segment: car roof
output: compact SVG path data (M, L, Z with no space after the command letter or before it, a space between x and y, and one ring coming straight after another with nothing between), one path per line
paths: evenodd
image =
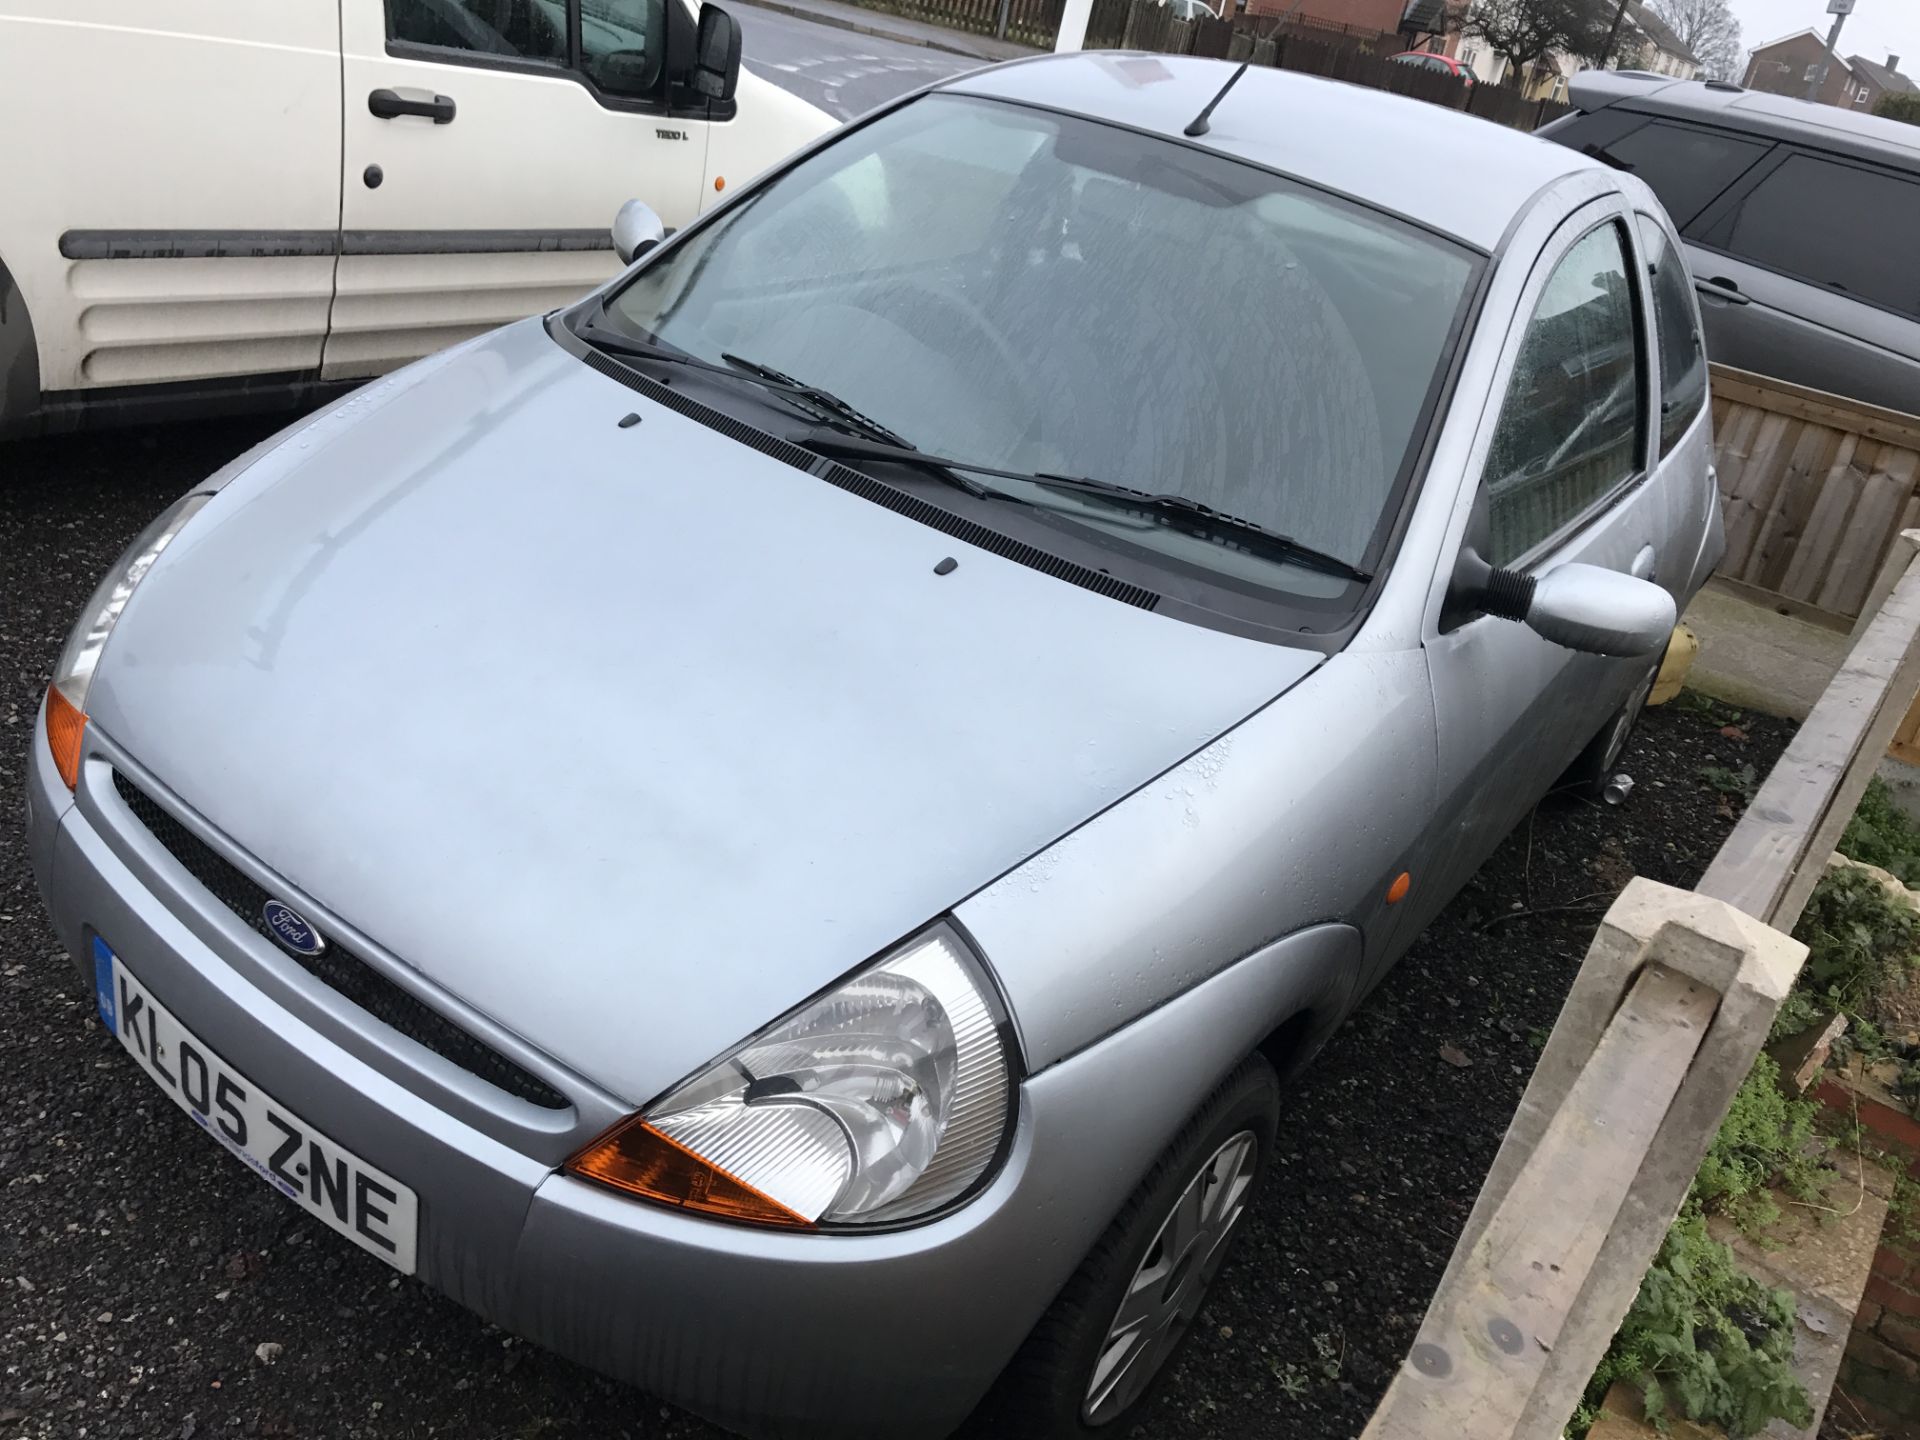
M1582 71L1570 83L1570 98L1579 109L1589 112L1610 106L1633 111L1694 120L1772 139L1794 141L1815 147L1894 163L1908 169L1920 170L1920 127L1835 106L1752 90L1721 82L1676 81L1662 77L1641 78L1621 72Z
M1194 144L1277 171L1399 215L1491 253L1517 215L1542 188L1568 174L1606 168L1576 151L1427 101L1266 67L1252 67L1215 110L1208 133ZM1238 68L1230 62L1160 54L1084 52L1019 61L957 77L942 90L1025 103L1180 139L1183 131ZM1445 155L1446 164L1409 163L1409 156ZM1475 178L1471 187L1458 184L1463 172Z

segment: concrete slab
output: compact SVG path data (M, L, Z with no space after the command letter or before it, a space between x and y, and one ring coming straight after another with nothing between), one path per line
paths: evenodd
M1698 637L1700 648L1687 682L1690 687L1736 707L1803 721L1846 658L1852 642L1849 633L1817 620L1785 613L1710 582L1696 597L1682 618Z

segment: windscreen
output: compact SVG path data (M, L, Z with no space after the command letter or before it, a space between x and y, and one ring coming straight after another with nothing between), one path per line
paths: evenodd
M1107 125L991 101L936 93L901 108L819 152L663 256L608 305L614 323L712 361L736 353L830 390L922 449L1011 470L1079 475L1190 498L1359 564L1375 541L1445 353L1475 262L1469 252L1404 221L1226 157ZM1272 565L1145 524L1130 541L1242 574ZM1089 525L1103 507L1087 499Z

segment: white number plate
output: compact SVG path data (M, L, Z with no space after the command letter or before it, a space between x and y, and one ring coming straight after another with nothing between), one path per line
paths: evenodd
M109 947L96 937L93 942L96 1000L102 1020L155 1082L200 1125L272 1185L360 1247L409 1275L415 1269L417 1200L412 1190L319 1132L227 1064L148 993Z

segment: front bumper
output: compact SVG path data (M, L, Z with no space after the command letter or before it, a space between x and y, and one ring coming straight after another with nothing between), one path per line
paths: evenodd
M420 1202L418 1276L484 1316L557 1352L751 1434L897 1437L946 1434L965 1418L1158 1153L1216 1064L1179 1043L1195 1019L1178 1001L1024 1084L1016 1135L1004 1167L985 1193L954 1214L922 1226L863 1236L760 1231L651 1207L557 1172L563 1156L622 1112L621 1103L545 1061L575 1108L558 1116L434 1070L382 1026L291 964L188 875L118 801L109 766L135 764L92 733L76 804L54 773L41 726L29 765L29 852L58 934L86 978L91 934L100 934L167 1007L227 1060L318 1128L417 1190ZM182 1143L207 1143L183 1116Z

